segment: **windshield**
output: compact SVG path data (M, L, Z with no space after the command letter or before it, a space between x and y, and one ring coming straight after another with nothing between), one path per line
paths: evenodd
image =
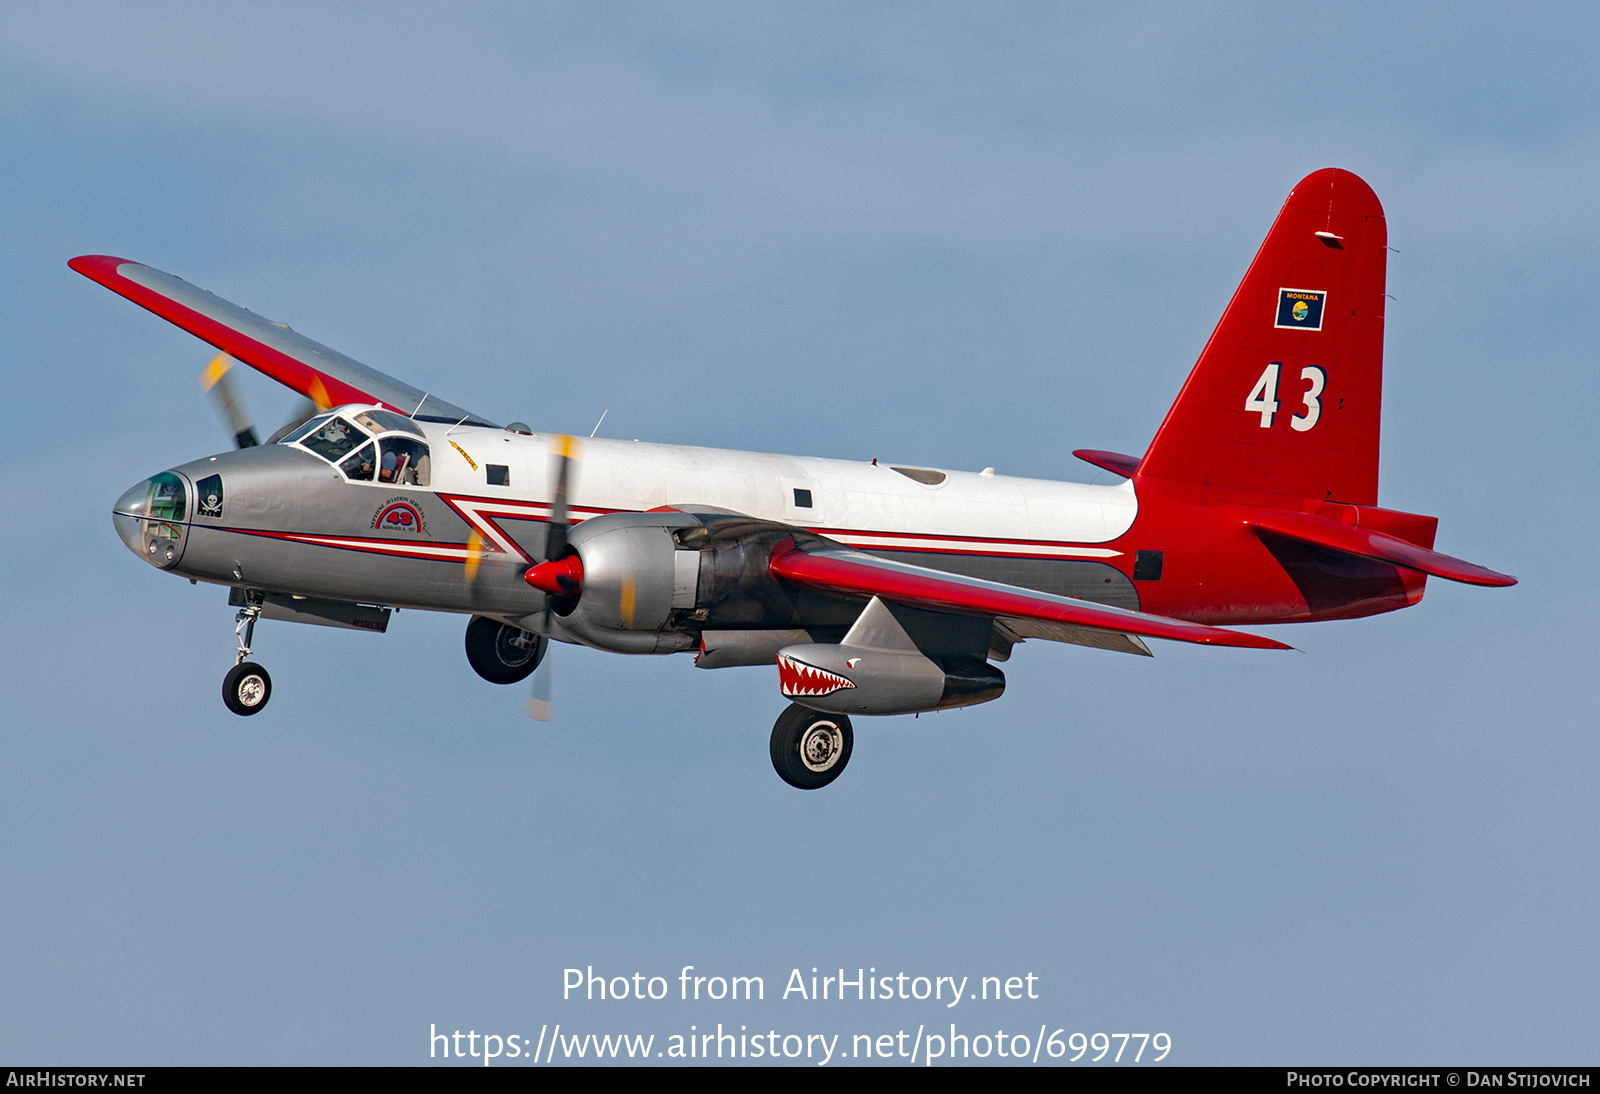
M316 425L316 427L298 439L299 443L327 460L336 463L343 457L368 439L368 435L353 424L337 416L331 416Z
M315 416L294 429L281 438L278 443L287 444L296 443L327 422L332 415L327 413Z

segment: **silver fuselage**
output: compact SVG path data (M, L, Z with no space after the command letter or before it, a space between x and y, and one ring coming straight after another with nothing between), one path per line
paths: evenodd
M298 444L282 443L233 451L187 463L132 489L117 506L116 524L129 548L157 566L197 580L279 594L364 604L520 618L543 610L544 596L521 579L529 564L544 557L555 463L551 436L417 421L430 454L427 482L352 481L339 467ZM1131 485L1100 486L964 472L593 438L583 442L571 484L572 522L611 512L640 512L664 506L714 508L811 530L845 544L936 568L1137 610L1139 597L1117 562L1122 552L1107 546L1131 527L1138 508ZM763 617L711 622L753 628L849 623L859 608L818 599ZM148 484L161 479L171 494L166 512L151 512Z

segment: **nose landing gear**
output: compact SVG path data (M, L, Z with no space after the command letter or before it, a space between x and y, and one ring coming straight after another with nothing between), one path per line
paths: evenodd
M265 707L271 693L271 678L264 668L248 660L251 655L250 644L256 619L260 616L264 602L264 595L256 591L246 591L246 605L236 614L236 638L238 645L236 664L225 676L222 689L224 703L231 712L243 716L253 715Z

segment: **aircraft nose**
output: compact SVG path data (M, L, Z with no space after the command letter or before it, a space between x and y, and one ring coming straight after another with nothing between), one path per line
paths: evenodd
M114 505L112 517L115 529L129 549L153 565L166 569L176 565L184 548L187 511L187 497L183 479L170 471L146 479L127 490Z

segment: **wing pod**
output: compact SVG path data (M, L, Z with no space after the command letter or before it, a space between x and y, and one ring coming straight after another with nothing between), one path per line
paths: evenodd
M768 568L779 582L843 596L879 597L892 602L925 609L1001 619L1034 620L1096 630L1204 644L1263 649L1291 649L1288 645L1255 635L1078 600L906 564L841 547L800 547L792 539L775 547Z
M402 413L481 425L492 423L378 371L172 275L129 260L103 255L84 255L69 260L69 267L190 333L324 407L349 403L379 403Z
M839 644L813 643L785 647L776 658L781 694L804 706L829 713L880 715L901 714L973 705L1001 697L1006 681L1001 671L980 658L969 656L931 655L920 649L881 599L874 597Z

